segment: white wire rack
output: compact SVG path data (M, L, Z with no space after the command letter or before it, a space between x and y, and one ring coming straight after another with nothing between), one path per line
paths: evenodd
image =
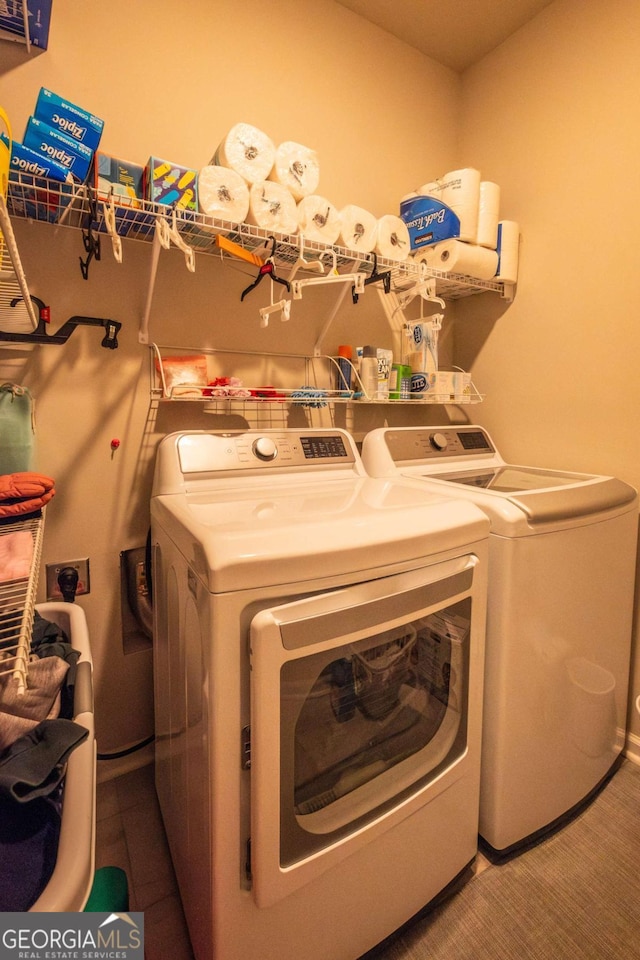
M0 582L0 675L12 675L19 693L24 693L28 682L28 669L34 612L40 565L44 527L44 510L41 515L0 526L0 539L18 533L27 533L31 536L33 549L29 574L20 578Z
M4 197L0 193L0 330L12 332L32 332L36 329L38 321L33 304L30 297L27 283Z
M21 173L9 182L8 207L12 216L57 224L84 230L89 223L96 232L109 234L114 244L114 255L119 248L117 241L122 238L153 244L157 219L168 222L185 245L200 254L207 254L223 258L227 256L217 237L222 237L239 246L250 255L255 251L269 252L271 232L249 224L237 224L213 218L200 213L142 200L129 200L95 191L87 185L73 185L42 179ZM514 285L492 280L488 281L429 268L425 273L436 280L437 294L447 299L457 299L488 291L498 292L505 299L512 299ZM342 247L330 246L304 238L304 255L310 258L330 255L338 271L352 271L355 266L369 275L374 265L371 256ZM393 284L403 285L424 274L424 268L413 260L399 261L377 258L378 269L391 271ZM300 240L298 236L276 234L275 262L281 267L288 265L293 268L300 260ZM95 220L92 221L92 203L95 199Z

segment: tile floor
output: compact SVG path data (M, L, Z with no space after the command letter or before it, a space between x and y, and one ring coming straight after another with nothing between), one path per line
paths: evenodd
M139 769L99 784L97 789L96 868L107 866L121 867L128 874L130 910L144 912L145 934L145 960L194 960L155 791L153 765L149 764Z
M155 790L153 763L97 785L96 869L103 866L119 866L128 874L130 910L144 912L145 934L145 960L194 960ZM476 874L489 865L488 861L479 853L473 870Z

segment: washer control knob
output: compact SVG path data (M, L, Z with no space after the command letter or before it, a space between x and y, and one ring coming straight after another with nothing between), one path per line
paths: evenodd
M262 436L255 440L252 448L254 453L257 458L263 461L271 461L275 459L277 455L277 446L273 439Z
M433 447L437 450L441 451L446 449L448 442L446 437L442 432L438 432L430 435L430 442Z

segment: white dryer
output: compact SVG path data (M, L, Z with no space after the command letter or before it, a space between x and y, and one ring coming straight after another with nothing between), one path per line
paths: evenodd
M367 478L351 436L339 430L226 433L190 432L168 435L159 446L151 505L154 591L154 658L157 790L195 954L198 960L355 960L418 912L475 858L477 839L488 520L475 505L407 489L397 483Z
M637 492L616 478L506 464L485 429L472 425L374 430L364 438L362 457L370 476L414 480L430 497L438 493L480 506L491 522L480 814L480 834L490 849L504 857L561 824L600 784L615 767L625 740L638 518Z

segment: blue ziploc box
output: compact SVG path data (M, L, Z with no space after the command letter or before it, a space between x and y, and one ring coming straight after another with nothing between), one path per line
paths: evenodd
M39 92L34 112L34 117L76 141L95 151L99 144L104 126L104 121L81 107L64 100L57 94L43 87Z
M415 195L401 201L400 208L400 217L408 228L412 251L447 239L460 237L460 220L453 210L438 199L422 195Z
M46 50L48 45L52 0L24 0L27 8L29 37L31 44L40 49ZM15 2L0 2L0 29L14 35L17 41L26 40L25 33L23 11L23 3Z
M61 182L65 182L70 179L68 170L63 166L42 153L36 152L15 141L10 142L6 134L0 132L0 139L6 146L11 148L10 159L10 179L17 180L20 174L24 174L30 177L44 178Z
M11 146L9 179L19 183L19 187L11 191L11 209L15 214L33 219L54 222L70 201L73 195L72 178L67 169L41 153L33 151L16 141L12 141ZM6 146L10 145L6 134L0 133L0 139ZM55 181L51 185L46 181Z
M85 181L91 165L94 153L91 149L54 129L47 124L30 116L23 140L23 144L36 152L42 153L67 168L74 177L81 182Z
M145 198L150 201L170 205L174 205L179 208L196 212L198 208L197 201L197 171L151 156L145 168Z
M138 236L148 234L154 230L155 220L153 215L144 211L144 166L113 157L99 151L94 156L93 181L99 200L108 202L112 197L114 202L117 232L125 236L134 235Z

